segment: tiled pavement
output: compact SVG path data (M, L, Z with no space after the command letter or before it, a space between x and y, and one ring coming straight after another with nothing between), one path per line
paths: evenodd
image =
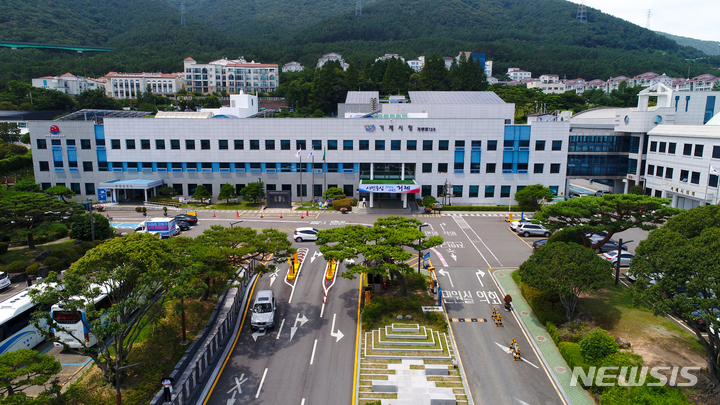
M556 382L561 388L570 404L575 405L595 405L594 401L587 392L578 384L574 386L570 385L572 372L544 327L534 315L511 276L513 269L505 269L492 272L494 276L505 294L510 294L513 299L512 304L517 315L540 354L545 364L550 370Z

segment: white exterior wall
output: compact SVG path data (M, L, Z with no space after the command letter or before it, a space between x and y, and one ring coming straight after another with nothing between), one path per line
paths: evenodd
M105 87L102 83L82 77L62 78L64 77L54 77L52 78L36 78L32 79L32 86L34 87L55 90L59 91L72 96L78 95L84 91L88 90L92 90Z

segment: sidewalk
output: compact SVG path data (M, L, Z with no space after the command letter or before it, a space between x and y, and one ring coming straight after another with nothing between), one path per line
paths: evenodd
M516 313L528 335L533 337L533 343L548 368L552 374L555 381L560 387L569 403L573 405L595 405L594 399L578 384L570 386L572 372L547 332L534 315L511 276L513 269L496 270L492 273L505 294L510 294L513 299L512 304Z

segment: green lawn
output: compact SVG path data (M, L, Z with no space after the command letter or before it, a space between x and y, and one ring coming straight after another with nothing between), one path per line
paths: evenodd
M179 207L189 209L194 208L198 209L219 210L259 210L261 206L261 203L239 202L232 202L228 203L222 202L212 204L206 204L196 203L184 204Z
M25 261L29 262L42 250L49 250L53 251L57 249L70 247L71 248L75 246L72 240L66 242L54 243L38 246L33 250L25 248L14 250L9 250L4 254L0 256L0 258L8 263L19 261Z

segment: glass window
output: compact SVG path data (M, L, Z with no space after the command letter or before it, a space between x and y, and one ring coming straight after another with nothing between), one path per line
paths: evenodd
M195 148L195 141L193 140L185 140L186 146L186 150L194 150Z
M691 179L691 183L694 184L699 184L700 182L700 173L698 172L692 172Z
M74 139L67 139L66 141L66 145L69 146L76 146L76 143Z
M502 186L501 187L501 193L500 197L502 198L506 198L510 197L511 187L510 185L504 185Z
M385 150L385 140L375 140L375 150Z
M665 178L668 179L672 179L673 177L673 168L668 167L665 171Z
M534 173L543 173L544 168L544 164L540 163L535 163L534 166Z
M657 150L657 146L658 142L656 141L651 141L650 144L650 152L656 152Z
M322 150L322 141L320 140L312 140L312 148L315 150Z
M401 150L401 140L391 140L391 150Z
M259 140L250 140L249 143L249 149L252 150L258 150L260 149L259 144Z
M561 164L557 163L552 163L550 169L550 173L560 173L560 170Z
M680 181L683 182L687 182L689 178L689 171L687 170L681 170L680 175Z
M347 198L348 197L353 197L355 188L353 184L346 184L348 185L343 185L343 191Z
M52 145L55 146L61 146L61 140L59 139L52 139L51 142ZM120 144L118 139L118 141L118 150Z
M118 139L112 139L111 142L111 149L121 149L120 142L120 140Z
M337 163L327 163L327 172L330 173L338 173L339 168L339 164Z
M656 169L655 175L658 177L663 177L664 171L664 167L662 166L657 166Z
M469 188L469 197L471 198L475 198L479 197L479 185L470 185Z
M487 163L486 166L486 173L495 173L496 171L496 163Z
M465 147L465 141L463 140L456 140L455 142L455 146L456 148L461 147Z
M306 150L306 141L304 140L296 140L296 150Z
M448 163L438 163L438 173L447 173L448 169Z
M83 161L83 171L88 172L92 172L93 170L93 166L92 161Z
M665 142L660 142L658 146L658 152L661 153L666 153L666 147L667 143Z
M668 146L668 153L671 154L675 154L676 152L676 143L669 143Z
M709 175L709 187L717 188L718 186L718 175L711 175L713 174Z
M487 198L494 198L495 186L493 185L487 185L485 186L485 190L484 197Z
M240 140L236 139L235 141L234 139L234 149L236 150L240 150L244 149L244 140Z
M266 139L265 142L265 149L268 150L275 150L275 140Z
M538 151L544 151L545 149L545 140L538 140L536 141L535 150Z
M422 163L422 173L432 173L432 163Z
M291 148L291 144L290 140L281 140L280 142L281 150L290 150Z
M453 185L452 189L453 195L453 197L456 197L461 198L463 195L463 186L461 185Z
M155 141L156 145L156 149L163 150L165 149L165 140L163 139L156 139Z
M210 148L210 140L201 140L201 149L204 150L209 150Z
M218 140L218 149L223 150L227 150L229 149L228 140Z
M39 161L39 170L42 171L49 171L49 162L47 161Z
M338 148L338 141L336 140L328 140L327 143L327 149L330 150L337 150Z
M653 165L648 165L647 168L647 175L651 176L654 175L655 170L655 166Z
M91 143L90 139L81 139L81 149L91 149Z
M703 157L704 145L700 144L696 144L695 147L694 157Z
M423 140L423 150L427 151L429 150L433 150L433 141L431 140Z
M712 157L714 159L720 159L720 146L713 146Z
M95 193L95 187L94 183L85 183L85 194L88 195L94 195Z
M141 139L141 149L145 150L149 150L150 148L150 140L148 139Z
M45 139L37 139L36 141L37 145L37 149L47 149L47 143Z
M359 150L369 150L369 140L359 140Z
M353 140L343 140L343 150L353 150Z
M442 185L437 185L436 188L436 196L438 197L442 197L444 194L444 186Z
M422 185L421 188L421 197L425 197L431 195L431 185Z
M81 192L80 187L80 183L70 183L70 189L76 193L76 194L80 194Z
M553 140L552 143L552 151L560 151L562 148L562 141L560 140Z
M692 144L684 144L683 153L684 156L691 156L692 152Z
M407 140L406 145L406 149L409 150L417 150L417 141L415 140Z
M439 140L438 143L439 150L448 150L449 148L449 141L447 140Z
M487 143L487 148L489 151L493 151L497 150L497 140L489 140Z

